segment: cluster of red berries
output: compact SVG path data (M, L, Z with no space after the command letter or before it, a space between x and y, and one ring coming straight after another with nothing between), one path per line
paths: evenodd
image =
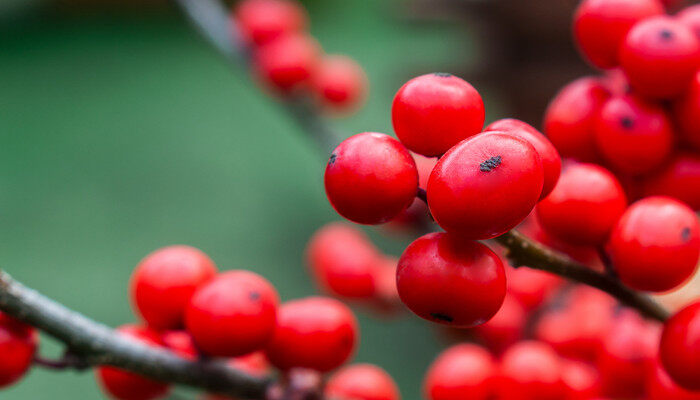
M339 55L325 55L317 41L307 33L308 17L300 4L293 0L242 0L237 6L232 17L235 23L236 30L235 34L240 37L252 53L253 67L256 75L263 84L277 94L284 96L310 95L323 109L335 112L347 112L358 108L365 98L367 90L367 81L363 69L350 57Z

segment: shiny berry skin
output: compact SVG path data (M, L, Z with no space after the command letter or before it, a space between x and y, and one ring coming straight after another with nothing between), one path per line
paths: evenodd
M375 293L375 287L381 255L362 231L355 227L341 223L331 223L318 230L310 240L307 249L307 258L313 275L321 287L330 294L350 298L371 298Z
M673 143L673 130L672 123L665 109L655 104L647 102L638 97L631 95L626 95L612 98L606 102L601 111L595 127L595 137L597 146L606 163L614 170L629 175L638 175L649 172L660 166L671 154Z
M620 49L620 62L632 88L640 94L648 97L664 99L672 98L682 94L691 82L700 64L700 42L693 32L689 28L670 17L662 16L657 16L645 20L634 26L628 34Z
M435 73L420 76L410 80L400 88L393 101L392 110L392 120L395 133L401 142L410 150L425 156L439 156L464 139L482 131L485 115L484 106L482 98L472 85L458 77L443 73Z
M418 174L414 160L401 143L387 135L379 133L365 132L353 136L343 141L332 153L327 164L324 178L327 197L335 210L342 216L354 222L362 224L380 224L393 219L412 203L416 195L418 187Z
M298 2L289 0L245 0L238 3L233 17L238 25L240 33L249 44L262 45L287 34L302 32L308 26L308 18L305 11Z
M673 115L680 133L684 140L700 151L700 73L696 73L695 76L686 92L678 99L673 104Z
M250 271L237 270L224 272L195 292L186 311L185 322L187 330L191 335L198 349L207 354L214 356L233 357L243 355L263 348L271 338L274 331L278 299L277 291L266 279Z
M204 252L192 247L179 245L161 248L146 256L139 264L133 272L130 283L130 292L132 303L147 324L151 327L158 330L177 329L183 326L184 312L195 290L212 279L216 275L217 269L213 261Z
M700 391L690 391L682 388L675 383L664 369L659 359L657 361L653 371L647 379L647 395L646 400L700 400Z
M668 197L657 196L642 199L632 204L619 220L612 232L607 249L614 267L621 281L632 288L645 291L661 292L671 290L689 279L696 269L700 252L700 224L693 210L681 202Z
M163 397L169 392L169 385L143 377L139 375L123 370L117 368L105 366L100 366L95 371L98 382L104 391L112 398L120 400L149 400ZM117 329L118 333L139 341L151 346L157 347L162 346L158 334L153 331L133 325L126 325Z
M558 400L563 399L565 388L562 379L562 361L556 353L546 344L533 341L522 341L508 349L501 358L501 381L499 386L500 398L512 400Z
M693 153L680 153L676 155L664 166L656 173L646 179L644 183L644 191L646 195L664 195L673 197L685 203L696 211L700 209L700 155Z
M398 387L390 375L382 369L372 364L355 364L342 368L331 376L326 384L324 393L327 399L376 400L399 400L400 396Z
M282 95L289 95L296 91L308 88L310 80L320 61L321 49L317 42L309 36L304 34L289 34L258 48L254 55L253 66L258 77L265 86Z
M358 324L352 311L344 304L334 299L322 297L310 297L302 299L289 301L281 305L278 311L277 323L273 337L266 348L266 355L271 364L282 370L288 370L295 367L311 369L321 372L325 372L335 369L347 361L354 351L358 338Z
M498 366L489 352L479 346L471 344L459 344L444 351L433 361L427 373L424 384L425 397L430 400L456 400L460 399L479 400L486 400L491 399L495 388L495 378L498 373Z
M625 210L627 203L626 196L619 182L612 173L601 167L591 164L572 164L565 167L555 188L550 195L539 203L537 207L537 215L542 226L546 232L565 241L575 244L586 245L601 245L605 242L611 229Z
M540 199L546 197L553 189L559 177L561 169L561 158L558 152L551 142L541 133L536 129L530 125L522 121L515 119L508 118L495 121L487 126L483 131L500 131L524 140L531 144L535 149L540 157L543 167L544 179L542 191Z
M609 91L599 79L593 78L581 78L568 84L562 88L548 106L544 118L544 132L562 156L586 162L596 161L599 157L596 148L594 136L594 129L598 114L603 105L610 96Z
M680 11L676 16L677 20L681 23L685 25L693 31L696 35L696 37L700 38L700 5L695 4L687 7Z
M31 367L38 344L38 336L35 329L1 312L0 313L0 360L0 388L4 388L20 380Z
M517 225L530 213L540 197L543 183L543 169L539 156L533 146L523 140L510 135L498 132L488 132L473 137L455 146L440 159L430 175L427 188L428 204L435 221L446 231L458 234L466 238L478 240L491 238L501 235Z
M521 339L523 334L523 330L527 321L527 316L526 311L522 304L511 294L506 294L503 304L496 314L488 321L483 324L473 328L475 336L488 348L494 352L500 354L507 348Z
M695 301L679 311L666 322L663 330L660 348L660 357L665 370L676 384L687 390L694 391L700 391L700 301Z
M365 99L368 88L367 78L361 66L354 60L348 57L340 55L332 55L323 57L312 77L311 86L313 91L323 107L335 112L345 112L352 111L358 108Z
M470 327L482 324L494 316L501 306L505 297L506 283L504 267L499 257L483 244L459 238L447 233L431 233L418 238L406 248L399 261L397 272L397 286L400 299L409 309L422 318L435 322L456 327Z
M619 49L629 31L635 23L648 17L662 14L664 10L663 5L657 0L584 0L579 5L574 16L573 26L575 38L580 50L593 65L603 69L614 67L619 64L618 55Z
M562 374L562 380L565 387L566 395L566 400L591 400L600 394L601 388L600 376L595 368L585 363L570 361L565 361L563 365Z

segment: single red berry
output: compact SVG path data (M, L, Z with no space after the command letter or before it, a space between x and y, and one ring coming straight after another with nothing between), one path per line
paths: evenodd
M693 153L678 153L663 167L655 174L647 178L644 184L644 191L646 195L663 195L673 197L685 203L696 211L700 209L700 155Z
M693 32L686 26L667 16L655 16L647 19L634 26L628 34L620 49L620 59L621 65L626 74L633 89L644 96L666 99L675 97L683 93L690 84L700 64L700 42Z
M233 16L234 20L238 25L238 30L248 44L262 45L287 34L301 32L305 30L308 24L308 18L305 11L298 2L287 0L245 0L238 3Z
M561 158L555 147L545 136L532 126L520 120L508 118L495 121L486 127L483 131L500 131L524 140L531 144L535 149L540 157L543 168L544 178L542 192L539 199L546 197L553 189L559 177L561 169Z
M255 53L253 64L257 75L265 85L274 91L283 95L288 95L296 91L308 88L308 84L318 65L320 59L321 49L317 42L311 37L305 34L289 34L260 47Z
M700 301L695 301L679 311L665 323L660 346L660 357L664 368L676 384L687 390L694 391L700 391Z
M165 347L181 357L192 360L196 359L199 355L199 351L196 347L191 335L187 331L181 330L173 330L162 332L160 336L160 340Z
M341 112L353 111L359 107L366 97L368 83L363 69L356 61L348 57L339 55L326 56L322 59L312 77L312 88L316 96L324 107L332 111Z
M506 283L504 268L500 258L486 246L480 243L462 239L447 233L431 233L417 239L407 247L400 259L397 271L397 288L401 300L408 308L419 316L428 320L457 327L471 327L484 323L494 316L501 306L505 297Z
M700 224L693 210L677 200L667 197L658 196L645 198L632 204L619 220L612 232L608 247L610 258L621 281L632 288L639 290L659 292L671 290L686 281L695 272L700 254Z
M530 213L540 197L543 183L543 169L539 156L533 146L523 140L504 133L496 132L488 132L466 140L454 147L439 160L430 177L427 190L428 204L431 212L437 223L444 229L470 239L488 239L501 235L517 225Z
M412 79L402 86L395 96L392 107L392 120L395 133L404 145L412 151L427 156L439 156L464 139L482 131L485 115L483 100L474 87L467 82L453 75L442 73L435 73L420 76Z
M372 364L355 364L343 368L331 376L326 385L324 391L326 398L330 399L349 400L400 400L400 395L399 390L396 384L390 375L382 369Z
M198 349L209 355L231 357L243 355L263 348L271 338L274 330L278 300L278 296L273 286L264 278L250 271L237 270L224 272L195 292L186 311L185 322L187 330L192 336Z
M544 132L562 156L576 159L580 161L589 162L595 161L599 158L594 139L594 127L600 110L605 102L610 96L610 92L598 78L580 78L563 87L550 103L547 108L544 118Z
M365 132L346 139L334 150L329 159L325 173L325 187L327 196L331 204L340 215L354 222L364 224L377 224L389 221L406 209L414 200L418 187L418 175L414 160L401 143L387 135L379 133Z
M562 361L556 353L546 344L533 341L522 341L508 349L501 358L501 382L499 386L500 398L512 400L560 400L564 398L565 388L562 379Z
M132 303L147 324L151 327L158 330L171 329L177 329L183 326L184 312L195 290L212 279L217 271L215 264L206 254L195 248L187 246L170 246L159 249L145 257L137 266L132 275L130 285L130 291Z
M663 6L658 0L583 0L574 14L573 27L575 39L583 55L594 65L600 68L606 69L617 66L619 62L618 58L619 50L628 32L634 24L648 17L665 13Z
M105 366L101 366L96 369L96 377L102 388L110 397L120 400L149 400L159 398L165 396L168 392L170 388L168 384L152 380L124 370L112 367ZM158 347L162 346L159 335L154 331L144 328L132 325L124 325L116 330L120 334L144 343L150 346Z
M311 369L321 372L325 372L335 369L348 360L354 351L358 335L358 328L356 319L351 310L344 304L334 299L321 297L310 297L283 303L278 312L277 324L273 338L266 348L266 355L271 364L280 369L287 370L297 367Z
M601 388L600 376L596 369L585 363L571 361L567 361L563 363L562 374L562 379L565 387L566 395L566 400L590 400L595 398L600 394Z
M475 336L488 348L492 351L499 354L522 338L525 325L527 321L527 317L526 310L513 294L508 293L505 297L502 306L494 316L488 321L483 324L473 328Z
M676 16L677 20L681 23L685 25L689 28L695 33L696 37L700 38L700 5L695 4L685 8L679 12Z
M0 311L0 360L0 389L15 383L23 377L32 365L38 342L38 336L34 328L10 317Z
M612 169L628 175L638 175L649 172L660 166L670 156L673 145L673 130L672 123L665 109L658 105L645 101L638 97L631 95L613 97L607 101L601 111L595 127L595 140L601 155Z
M544 271L527 268L516 268L508 267L506 270L507 292L515 297L525 309L527 311L531 311L535 309L551 298L554 292L564 283L560 277Z
M646 400L700 400L700 391L690 391L682 388L675 383L664 369L659 360L657 360L655 366L647 379L647 395Z
M427 373L424 384L425 397L430 400L455 400L459 399L480 400L487 400L492 398L495 390L495 379L498 373L498 366L489 352L479 346L471 344L461 344L449 348L441 353L432 363Z
M698 72L683 96L676 100L673 104L673 113L675 121L683 138L686 141L700 151L700 72ZM700 20L700 12L698 14Z
M601 245L605 242L611 229L625 210L627 203L625 194L619 182L612 173L601 167L591 164L572 164L565 167L555 188L550 195L539 203L537 207L537 215L542 226L548 233L563 240L576 244L587 245Z

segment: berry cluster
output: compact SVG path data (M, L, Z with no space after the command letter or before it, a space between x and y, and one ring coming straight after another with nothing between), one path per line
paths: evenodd
M365 98L367 90L367 81L363 69L350 57L339 55L325 55L317 41L307 33L308 17L300 4L293 0L242 0L237 6L232 16L236 33L251 51L254 72L263 85L278 94L285 97L307 95L313 98L323 110L345 113L358 108Z

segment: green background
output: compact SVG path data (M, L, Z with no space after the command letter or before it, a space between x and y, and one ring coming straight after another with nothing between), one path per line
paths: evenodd
M100 13L89 16L49 12L6 20L0 33L0 266L21 281L64 304L113 327L134 320L125 291L132 268L146 253L165 245L183 243L204 249L222 269L243 268L261 273L275 284L284 300L315 293L303 263L303 248L312 232L326 222L339 219L327 203L322 187L323 155L288 116L252 83L244 70L229 68L191 29L176 11L149 13ZM372 85L368 105L350 119L333 121L347 135L367 130L390 132L390 104L394 93L406 78L435 69L446 70L473 53L463 27L440 24L415 24L401 18L402 4L380 1L338 0L308 2L314 33L328 52L350 54L366 68ZM396 377L405 399L420 398L420 381L428 364L442 346L434 330L409 314L396 320L379 320L360 311L361 345L354 360L377 363ZM101 399L91 373L53 373L35 368L23 382L0 394L1 399ZM372 232L383 249L397 256L409 238L391 238ZM42 354L56 355L61 347L43 337Z

